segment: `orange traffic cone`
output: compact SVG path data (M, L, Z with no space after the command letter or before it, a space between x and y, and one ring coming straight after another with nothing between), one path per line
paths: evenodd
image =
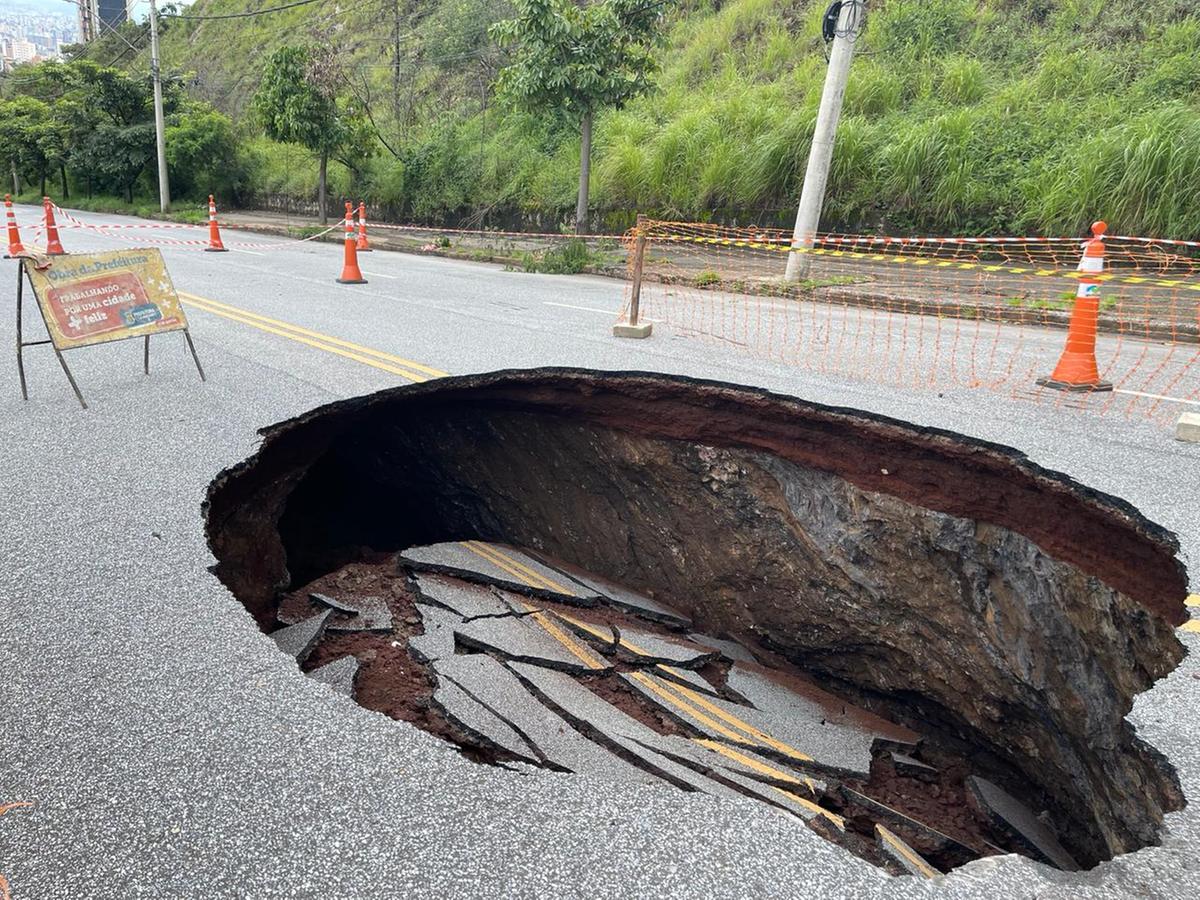
M363 277L358 265L352 204L348 200L345 204L344 263L343 270L340 277L335 280L339 283L348 284L356 284L367 283Z
M5 194L5 201L8 238L8 251L5 258L13 258L27 253L21 242L14 213L10 194Z
M365 252L373 252L368 243L366 228L365 209L365 205L361 200L358 209L358 233L356 249L358 253Z
M1077 270L1082 273L1079 279L1076 297L1070 318L1066 346L1056 367L1050 376L1037 379L1038 385L1055 389L1074 392L1097 391L1112 391L1112 383L1102 381L1099 375L1095 351L1098 326L1100 275L1104 269L1104 247L1103 238L1108 226L1102 220L1091 225L1092 238L1083 243L1083 254Z
M218 225L214 197L210 193L209 200L209 244L205 249L206 252L227 252L223 245L220 235Z
M46 254L51 255L65 255L66 253L61 243L58 232L53 210L53 203L49 197L43 197L44 211L44 223L46 231Z

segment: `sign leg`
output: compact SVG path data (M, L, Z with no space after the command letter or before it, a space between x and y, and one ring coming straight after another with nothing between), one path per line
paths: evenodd
M59 362L73 390L83 409L88 409L87 404L65 360L61 351L55 346L54 351Z
M16 344L17 364L23 401L28 401L28 394L26 377L23 362L23 352L22 319L24 274L23 263L18 263L17 270L16 327Z
M144 374L149 376L150 352L150 336L146 335L144 338Z
M189 330L185 329L183 333L188 347L190 351L202 382L206 381L205 374L197 355Z

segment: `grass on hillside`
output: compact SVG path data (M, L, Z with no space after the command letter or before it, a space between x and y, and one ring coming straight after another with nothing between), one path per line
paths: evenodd
M1186 0L873 0L848 88L824 219L826 229L984 233L1074 233L1099 216L1118 231L1184 238L1200 236L1200 7ZM333 196L355 194L401 218L439 222L490 209L540 218L544 227L566 218L574 202L578 161L577 133L552 118L505 111L485 89L496 64L481 37L487 22L508 14L505 0L400 0L342 8L331 1L232 26L227 23L174 23L163 43L168 64L197 73L195 91L237 113L256 84L260 51L304 36L307 25L331 25L355 72L367 77L380 126L400 156L380 151L357 173L333 166ZM637 210L664 217L786 224L793 214L826 65L818 33L825 0L685 0L671 19L656 91L596 121L592 193L606 230L624 230ZM256 139L247 144L245 161L257 191L312 197L316 166L304 151ZM390 52L393 12L400 8L405 22L398 94L391 89L398 72ZM199 0L198 12L225 12L246 8L249 0Z

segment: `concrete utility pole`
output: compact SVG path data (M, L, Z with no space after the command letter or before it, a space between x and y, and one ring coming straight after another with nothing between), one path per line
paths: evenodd
M817 234L843 101L856 42L865 18L866 0L844 0L838 16L823 93L818 113L792 240L792 247L812 248ZM785 277L789 281L799 281L808 274L811 258L809 253L789 253Z
M153 88L160 204L160 212L168 212L170 207L170 194L165 152L165 132L158 46L157 13L154 0L149 0L149 12L151 47L151 68Z

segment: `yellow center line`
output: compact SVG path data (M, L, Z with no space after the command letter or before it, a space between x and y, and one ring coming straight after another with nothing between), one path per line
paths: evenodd
M519 570L535 582L532 586L536 587L543 586L550 590L570 596L575 596L576 592L524 565L517 560L502 551L483 543L474 541L463 541L463 545L480 555L484 555L495 560L502 560L515 569Z
M444 377L447 373L410 360L315 331L192 294L180 291L179 296L186 303L200 308L206 311L259 329L286 338L419 382L427 381L432 377Z
M734 715L725 711L711 703L698 693L680 684L670 683L667 688L679 693L688 700L717 716L734 728L749 736L752 742L771 748L801 761L812 761L812 757L772 737ZM741 738L739 742L746 743L745 738Z
M715 731L738 743L745 743L745 738L724 727L720 724L667 692L664 688L644 673L640 672L630 673L630 677L637 681L668 704L679 710L689 717L700 722Z
M1200 607L1200 594L1191 594L1186 598L1185 603L1187 606L1194 607Z
M807 775L800 779L793 774L766 764L752 758L725 744L710 739L694 739L694 742L734 760L751 769L765 775L799 785L805 785L815 796L816 790L814 782Z
M594 626L563 613L555 613L561 618L574 626L591 634L606 643L611 643L612 637L611 633L607 634ZM654 656L651 652L633 643L622 633L619 640L620 645L637 655L645 657ZM687 678L675 668L659 662L655 668L666 672L682 679Z
M1178 630L1200 633L1200 619L1193 619L1180 626Z
M774 791L814 813L822 816L829 820L841 831L845 831L845 822L844 818L823 808L816 804L789 791L777 787L771 786Z
M600 660L587 648L572 639L554 624L546 614L514 596L513 601L526 612L530 612L532 618L590 669L601 670L607 667L607 664ZM484 559L494 564L518 580L535 587L539 585L529 583L529 579L516 570L508 566L501 560L489 558L470 545L475 542L462 542L462 546Z
M876 823L877 832L888 844L913 865L924 877L934 878L941 874L927 863L888 829Z

